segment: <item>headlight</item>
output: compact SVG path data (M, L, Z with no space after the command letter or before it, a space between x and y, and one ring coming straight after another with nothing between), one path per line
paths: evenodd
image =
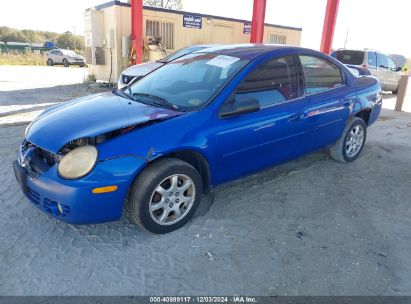
M97 149L93 146L87 145L75 149L71 151L64 156L59 163L58 167L58 171L60 175L64 178L71 179L75 179L80 178L84 176L90 172L94 167L97 160L97 156L98 154Z

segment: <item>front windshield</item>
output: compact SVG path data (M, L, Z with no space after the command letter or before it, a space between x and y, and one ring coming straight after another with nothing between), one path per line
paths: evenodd
M177 109L184 111L191 111L200 108L209 102L211 99L232 77L237 72L249 62L239 58L230 56L207 53L196 53L187 55L169 63L148 75L131 86L127 90L135 99L150 97L163 100Z
M184 48L172 53L169 55L159 60L159 62L163 62L166 63L174 60L178 58L193 52L203 49L205 47L197 46L192 46L194 47L190 47Z

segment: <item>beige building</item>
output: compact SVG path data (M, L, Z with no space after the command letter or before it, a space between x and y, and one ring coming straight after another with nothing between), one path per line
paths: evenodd
M168 53L195 44L217 44L248 43L250 39L251 25L250 21L179 11L143 6L143 40L147 41L149 37L158 36L162 37L162 44L166 49ZM98 80L116 82L118 77L122 70L129 66L129 62L131 26L131 4L118 1L112 1L86 10L84 14L85 22L86 57L90 67L90 72L95 75ZM302 29L265 23L264 38L264 43L270 43L296 45L300 45L301 33ZM147 51L145 60L153 60L156 56Z

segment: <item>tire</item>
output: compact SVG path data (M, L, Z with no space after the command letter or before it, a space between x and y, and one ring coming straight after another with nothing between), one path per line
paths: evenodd
M85 64L80 64L79 66L82 68L83 67L85 67Z
M173 231L185 225L192 217L200 203L202 195L202 180L200 175L196 169L189 164L178 159L170 158L166 158L154 162L142 171L130 187L126 205L132 221L151 233L163 234ZM186 190L181 186L185 185L189 185ZM177 179L173 177L177 175ZM180 193L177 189L181 189Z
M53 60L49 58L47 61L47 65L49 66L53 66Z
M64 58L62 62L64 66L65 67L69 67L70 65L67 59Z
M361 153L366 142L367 128L366 124L363 119L357 117L353 117L348 121L340 138L330 149L330 153L332 158L337 161L345 163L346 162L351 162L357 159ZM356 130L363 132L361 137L359 132L356 136L355 134ZM350 139L352 140L351 143L353 144L349 144ZM350 147L356 147L350 150Z
M398 93L399 86L396 86L398 87L394 90L392 90L392 94L397 95Z

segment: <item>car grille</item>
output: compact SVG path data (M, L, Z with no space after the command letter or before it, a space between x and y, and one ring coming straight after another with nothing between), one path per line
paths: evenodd
M60 203L61 209L60 211L57 206L58 203L47 198L46 199L45 197L43 206L44 210L56 216L66 217L70 212L71 208L68 206Z
M27 195L32 202L36 205L39 205L41 200L40 199L40 194L29 187L28 186L28 190Z
M59 209L58 204L57 202L47 198L42 199L39 193L32 189L33 188L28 187L28 191L26 194L32 203L38 207L43 209L47 212L55 216L61 217L65 217L70 213L71 209L70 207L64 204L60 203L60 206L61 210Z
M57 162L53 154L43 149L42 149L27 141L24 141L20 148L19 163L24 167L26 171L28 176L32 179L37 179L41 174L45 172Z

